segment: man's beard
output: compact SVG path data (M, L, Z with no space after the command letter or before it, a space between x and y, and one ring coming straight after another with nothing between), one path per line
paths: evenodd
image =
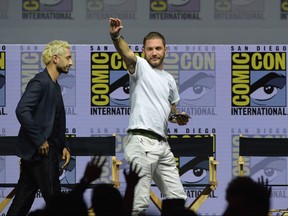
M161 60L157 63L154 63L154 64L148 59L146 59L149 64L154 68L156 68L162 64L164 59L158 59Z
M69 70L70 69L63 70L63 68L58 67L57 70L60 74L64 73L62 74L68 74Z

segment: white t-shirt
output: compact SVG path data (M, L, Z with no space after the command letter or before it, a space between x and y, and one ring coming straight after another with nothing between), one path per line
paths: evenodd
M172 75L167 72L163 70L159 70L154 68L143 58L137 56L137 61L135 70L135 74L130 75L130 104L131 110L128 129L141 129L150 130L164 137L167 135L168 117L171 110L170 104L177 103L180 99L176 83Z

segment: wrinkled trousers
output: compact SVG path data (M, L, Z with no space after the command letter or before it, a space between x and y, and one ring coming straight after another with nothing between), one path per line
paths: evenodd
M129 163L132 161L139 167L141 168L140 176L143 176L139 181L135 189L135 193L133 207L133 215L145 215L145 210L149 207L150 197L150 191L152 179L166 199L182 199L187 200L187 196L185 192L182 184L180 180L179 174L174 157L174 156L167 141L160 141L153 139L140 135L133 135L129 132L127 138L124 144L124 153L126 161Z

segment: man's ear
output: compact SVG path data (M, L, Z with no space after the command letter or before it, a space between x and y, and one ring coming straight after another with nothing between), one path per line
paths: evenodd
M52 58L53 63L56 64L57 62L57 57L58 59L57 55L53 55Z

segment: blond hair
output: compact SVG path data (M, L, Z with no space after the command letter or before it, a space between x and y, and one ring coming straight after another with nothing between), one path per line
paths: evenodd
M70 48L70 46L68 42L66 41L58 40L54 40L47 44L42 53L42 58L43 62L46 66L51 62L53 55L61 55L65 54L65 48L71 49Z

